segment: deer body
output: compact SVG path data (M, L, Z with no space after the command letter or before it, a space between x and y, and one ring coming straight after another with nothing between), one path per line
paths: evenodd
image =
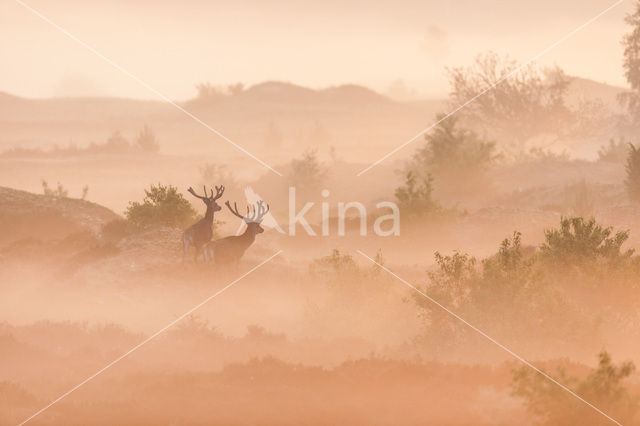
M216 263L216 266L232 265L236 265L242 257L246 251L253 243L257 234L264 232L264 230L260 225L262 218L268 211L268 205L265 210L260 200L258 203L258 207L253 209L253 214L249 216L249 208L246 216L240 215L237 211L237 205L234 212L227 200L226 205L233 214L241 218L245 221L247 227L241 235L231 236L207 243L204 248L205 261Z
M224 191L224 186L216 187L216 196L211 189L211 196L207 196L206 186L204 189L205 197L197 195L192 188L187 189L191 194L200 199L206 204L206 211L204 217L184 231L182 236L183 250L183 261L186 254L190 247L194 247L195 251L194 256L194 261L197 262L198 255L201 251L203 246L210 241L213 236L213 232L212 228L214 215L215 212L222 209L216 202L222 195Z

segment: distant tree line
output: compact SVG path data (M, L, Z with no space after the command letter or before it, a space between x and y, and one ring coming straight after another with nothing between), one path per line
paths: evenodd
M23 157L54 157L77 156L109 154L114 155L127 155L151 153L158 153L160 148L159 142L153 131L149 126L145 125L132 142L127 139L118 131L113 132L106 141L102 143L91 142L87 147L79 147L74 144L70 144L65 147L54 146L53 148L47 150L39 148L32 149L24 148L14 148L0 153L0 156L12 158Z

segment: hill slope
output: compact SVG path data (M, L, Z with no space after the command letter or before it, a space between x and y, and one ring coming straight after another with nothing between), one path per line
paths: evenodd
M87 201L78 199L51 197L4 187L0 187L0 245L5 245L18 240L30 238L41 240L48 240L62 238L74 233L85 231L97 232L103 224L120 217L115 213L106 207Z

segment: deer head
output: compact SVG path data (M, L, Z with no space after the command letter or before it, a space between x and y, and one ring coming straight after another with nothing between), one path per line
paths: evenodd
M212 212L220 211L221 207L215 201L220 198L223 194L225 189L223 185L219 186L215 186L216 192L215 196L212 190L210 191L211 195L209 197L205 186L203 186L204 196L198 195L190 186L187 191L194 196L202 200L205 204L207 208L207 212L211 211Z
M269 204L265 208L262 200L257 202L257 207L252 205L251 208L247 205L247 212L245 216L239 213L235 201L233 209L228 200L224 203L234 215L244 220L247 225L247 232L250 232L254 234L258 234L264 232L264 230L260 225L264 217L269 211Z

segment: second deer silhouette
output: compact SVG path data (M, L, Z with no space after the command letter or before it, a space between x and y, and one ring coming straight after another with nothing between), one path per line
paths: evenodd
M204 196L199 196L190 186L187 191L205 203L206 207L205 216L200 220L185 230L182 235L183 251L183 261L186 254L190 247L195 247L194 261L196 262L203 246L211 240L213 236L213 229L212 231L214 213L222 208L215 202L224 194L224 186L215 186L216 194L214 195L212 189L210 197L207 194L206 185L204 188Z
M243 234L239 235L230 236L207 243L204 248L204 254L206 261L215 263L217 267L228 265L235 266L239 261L245 252L255 240L255 236L265 231L260 225L262 220L269 210L269 206L264 207L263 201L257 201L257 206L247 207L247 214L243 215L239 213L235 201L233 209L228 201L224 203L234 215L244 220L246 224L246 228Z

